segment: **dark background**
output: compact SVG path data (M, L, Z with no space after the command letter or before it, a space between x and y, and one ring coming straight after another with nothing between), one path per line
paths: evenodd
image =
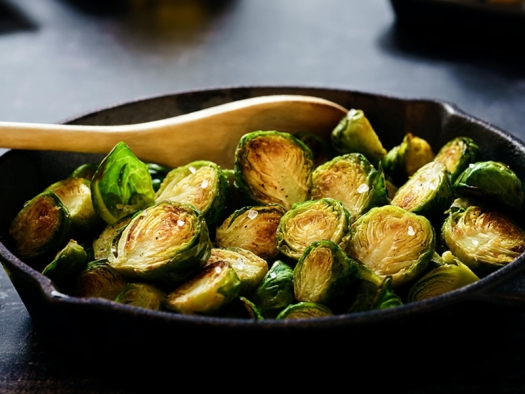
M397 23L392 3L386 0L147 0L111 1L50 0L0 0L0 121L35 122L61 122L79 115L132 100L197 89L237 86L274 85L332 87L414 98L430 98L448 101L468 113L525 140L525 41L522 34L523 8L515 12L482 14L475 10L470 14L463 9L434 9L422 16L416 12L423 1L411 1L403 13L413 25ZM53 393L148 392L95 371L74 358L64 361L35 330L28 314L4 271L0 267L0 393ZM488 356L483 361L485 367L493 361L495 369L490 381L481 373L462 378L457 362L462 345L456 340L450 344L450 355L435 372L420 380L410 374L410 363L404 374L396 379L396 387L410 393L457 392L525 392L523 344L505 345L493 360ZM345 376L286 375L289 365L296 362L291 351L285 353L287 362L268 366L265 371L254 371L245 390L284 375L289 383L312 380L338 387L337 382L357 386L360 378ZM525 316L518 312L512 315L513 329L494 321L494 336L522 338L525 327ZM367 383L371 389L375 386L392 360L388 354L381 354L369 369L378 375ZM203 355L202 364L197 369L203 378L192 382L194 389L202 385L209 367L224 368L219 358L208 359ZM216 386L240 387L229 365L223 379ZM174 391L184 385L187 371L173 371ZM260 358L263 350L251 350L243 359ZM452 325L448 334L469 338L469 333L456 333ZM417 365L417 353L408 358ZM347 366L360 361L355 355ZM114 364L123 364L117 357Z

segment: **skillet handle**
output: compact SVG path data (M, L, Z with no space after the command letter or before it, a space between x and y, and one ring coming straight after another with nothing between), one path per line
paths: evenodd
M510 308L519 312L525 312L525 271L524 266L525 260L513 262L514 268L508 271L504 270L495 273L494 281L492 285L479 291L474 294L474 299L493 304Z

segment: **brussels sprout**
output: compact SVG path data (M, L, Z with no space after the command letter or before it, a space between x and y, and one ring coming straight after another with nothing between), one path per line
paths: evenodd
M90 181L93 177L97 170L99 165L98 163L86 163L79 166L75 169L73 170L69 176L70 177L78 177L86 179Z
M166 307L170 310L184 314L209 314L216 311L238 297L241 287L241 282L235 270L228 263L221 261L217 261L206 266L190 279L168 294L166 302Z
M114 246L114 240L118 240L118 237L125 227L131 220L134 214L130 214L117 220L115 223L107 225L93 242L93 248L94 258L98 260L105 258L109 258L111 251Z
M146 165L151 176L152 180L153 189L154 189L156 193L159 189L162 182L165 178L168 173L173 169L173 168L160 165L156 163L147 162Z
M246 197L256 205L262 205L275 203L282 205L287 211L295 203L302 202L308 199L311 185L311 175L313 168L312 153L307 146L291 134L275 131L257 131L243 135L236 148L234 168L235 174L235 184Z
M43 269L42 274L50 279L58 290L65 294L72 294L76 282L79 275L86 267L88 263L87 254L83 246L74 240L70 240L64 248L57 253L53 261L50 263Z
M120 292L115 299L117 302L133 306L154 310L162 310L163 308L166 297L166 293L158 287L148 283L128 283Z
M524 193L522 187L522 183L515 173L511 170L509 166L503 163L494 161L483 161L481 162L471 163L458 177L453 185L455 193L460 196L471 196L484 199L498 204L502 204L507 207L512 209L521 210L523 205L524 197Z
M472 205L465 209L451 211L443 224L441 231L441 237L446 246L459 260L465 264L477 274L483 274L510 263L525 251L525 231L518 226L514 221L507 216L499 212L491 210L485 210L478 206Z
M436 237L434 228L426 217L407 211L402 208L391 205L373 208L353 223L351 239L348 246L347 253L353 258L361 262L371 269L382 279L388 276L392 276L392 284L394 288L419 276L427 267L436 247Z
M163 201L134 215L128 225L124 228L115 244L108 259L113 268L127 277L162 282L166 284L178 284L205 265L209 258L212 245L204 218L196 208L189 204L170 201Z
M320 304L308 302L300 302L295 304L290 305L278 314L279 315L275 318L280 320L285 319L306 319L333 316L333 312L327 306Z
M230 302L214 314L212 315L216 316L232 318L248 319L257 320L264 320L264 317L261 312L258 306L247 298L242 296L239 296Z
M74 294L79 297L96 297L111 300L115 300L118 294L123 290L127 283L121 274L111 267L106 259L101 259L89 263L85 269L81 272L78 280L75 285Z
M332 305L340 297L347 292L353 284L357 281L359 272L357 262L352 259L336 244L328 239L314 242L307 247L294 269L294 291L295 299L300 302L305 302L320 303L326 305Z
M353 313L374 310L385 309L397 306L404 305L400 296L396 294L392 287L392 277L388 276L381 278L365 265L359 263L359 278L356 286L356 290L352 298L352 302L346 313Z
M72 230L74 234L80 236L92 233L104 223L99 215L95 211L93 206L90 185L90 181L81 177L70 177L54 183L45 189L52 190L56 193L68 210L70 214L72 223Z
M451 176L451 181L454 182L458 175L466 169L470 163L477 162L481 157L481 151L478 145L469 137L460 136L451 140L442 147L435 156L434 160L440 162L445 165Z
M412 212L429 217L440 215L449 207L454 198L452 187L450 180L450 176L446 168L442 163L435 161L431 161L423 166L417 171L413 175L407 182L400 187L390 203Z
M239 247L249 250L264 259L269 259L277 256L279 252L277 248L276 233L279 222L282 217L286 212L282 206L277 204L271 204L260 206L247 206L235 211L216 229L215 242L218 247Z
M362 153L373 165L377 165L387 152L381 142L372 126L362 110L356 109L351 109L345 117L343 118L332 132L331 137L331 141L334 148L339 154L354 153Z
M311 132L303 131L294 134L294 136L304 143L311 151L313 155L314 164L314 168L332 159L335 155L333 148L329 141L317 134Z
M341 202L330 198L324 198L316 200L311 200L301 203L295 204L281 219L276 233L278 249L285 255L298 261L308 246L315 241L326 239L332 241L345 249L350 237L350 215Z
M350 214L352 220L356 220L360 215L372 207L377 206L384 205L388 203L385 179L382 170L376 170L370 163L365 156L359 153L352 153L336 157L330 161L316 168L312 175L312 188L311 195L312 199L319 199L325 197L329 197L341 201Z
M223 261L229 263L235 270L241 281L241 286L240 295L250 295L261 282L268 271L268 265L267 261L259 257L250 251L248 250L236 247L231 247L227 248L213 248L209 259L206 265L219 261Z
M14 243L14 250L16 255L22 259L30 259L55 254L67 243L70 238L71 232L71 219L69 211L52 189L39 194L24 204L23 208L19 212L11 223L9 230L10 235Z
M214 226L218 221L222 219L231 197L229 184L226 176L218 165L210 161L202 160L192 162L184 166L178 167L172 170L167 174L155 196L156 202L167 200L192 204L200 211L206 220L209 227Z
M473 273L471 269L460 261L456 259L454 263L442 265L432 270L419 279L411 287L407 297L407 302L414 302L438 296L460 288L475 282L480 279L477 275Z
M399 185L403 184L410 177L421 167L434 159L435 155L429 143L425 140L411 133L407 133L400 144L391 149L382 159L382 164L385 172L395 185Z
M273 264L254 293L253 298L254 302L260 309L264 317L276 317L276 315L294 301L293 270L289 265L280 260L276 260Z
M95 210L107 224L115 223L118 219L153 205L155 201L155 193L152 184L152 180L146 164L138 159L124 142L119 142L101 162L91 182L91 187L93 206Z

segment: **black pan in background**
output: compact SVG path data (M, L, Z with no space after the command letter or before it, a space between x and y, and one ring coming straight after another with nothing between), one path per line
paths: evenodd
M48 279L19 260L6 246L9 224L25 202L51 183L64 177L80 164L100 160L103 156L62 152L10 150L0 160L0 259L40 334L58 348L81 350L108 364L124 356L156 357L167 352L186 362L200 362L202 353L213 354L215 362L220 363L229 358L260 357L260 353L273 352L287 363L316 354L339 352L356 357L357 348L366 347L367 351L358 354L362 362L395 357L415 352L420 362L437 363L438 355L449 356L451 344L462 351L455 353L456 360L481 357L501 346L514 346L513 337L499 335L501 331L518 323L509 311L525 311L525 256L520 256L516 261L471 285L436 298L391 309L308 320L278 321L255 321L209 317L186 316L168 312L156 312L98 299L65 298L56 292ZM523 142L496 127L466 114L450 103L425 99L409 99L355 91L309 87L236 87L194 91L135 101L103 110L69 121L73 124L127 124L164 118L240 99L271 94L299 94L317 96L337 102L347 108L358 108L364 111L387 149L399 144L407 131L425 138L437 150L443 143L458 135L470 136L479 144L487 159L503 161L509 164L521 179L525 179L525 146ZM128 368L138 368L143 364L133 363Z

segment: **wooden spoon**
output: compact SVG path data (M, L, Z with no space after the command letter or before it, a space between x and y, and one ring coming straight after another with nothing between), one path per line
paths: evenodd
M97 126L0 122L0 147L15 149L49 150L107 154L119 142L123 140L138 157L145 162L153 162L171 167L182 165L194 160L204 159L213 161L225 168L232 168L234 159L235 148L241 136L246 133L258 130L274 130L293 133L301 131L310 131L327 137L349 110L331 101L315 97L298 95L269 95L241 100L170 118L137 124L112 126Z

